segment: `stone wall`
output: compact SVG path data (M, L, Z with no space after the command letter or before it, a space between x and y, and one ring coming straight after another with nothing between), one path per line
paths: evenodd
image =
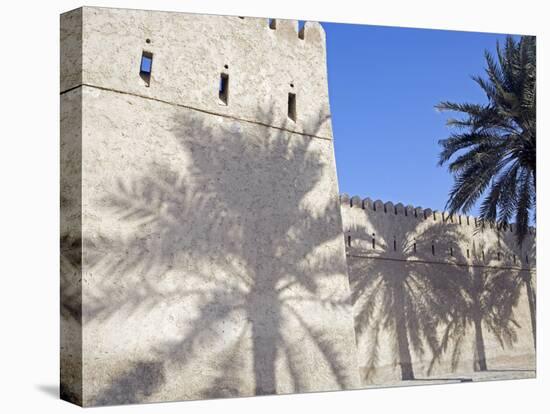
M488 370L520 370L530 371L535 369L534 327L535 277L535 233L533 228L522 245L518 245L513 225L500 230L473 217L447 214L429 209L341 195L341 204L349 273L354 309L360 368L363 385L390 384L404 379L411 371L404 360L411 362L414 378L471 378L473 372L484 372L482 358ZM483 351L486 358L478 357ZM480 328L476 336L476 324Z
M303 33L297 33L297 22L261 19L84 7L61 16L62 205L62 260L71 265L62 266L62 310L61 379L64 399L87 406L188 399L344 389L360 386L336 176L327 88L324 34L320 24L307 22ZM144 52L153 57L150 79L145 83L139 65ZM226 105L219 97L220 75L229 75L229 97ZM296 94L296 120L288 118L288 93Z
M402 205L338 195L327 82L324 29L317 23L307 22L300 32L296 21L84 7L61 15L61 398L85 406L344 389L401 382L405 379L469 378L474 370L534 370L534 363L535 235L531 233L521 249L515 243L513 227L502 231L478 225L478 220ZM150 70L141 68L143 56L152 60Z

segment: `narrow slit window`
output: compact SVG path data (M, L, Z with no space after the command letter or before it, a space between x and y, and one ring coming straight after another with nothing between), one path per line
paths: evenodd
M288 93L288 118L289 118L294 122L296 122L296 94L292 93Z
M224 73L222 73L220 77L219 90L219 97L220 101L226 105L228 104L229 86L229 75Z
M151 86L150 85L151 74L152 68L153 54L149 52L143 51L141 59L140 68L140 76L144 81L145 82L147 87Z
M375 233L373 233L372 236L372 248L375 249Z
M432 242L431 248L432 252L432 255L436 256L435 255L435 246Z
M348 236L347 239L347 243L350 248L351 246L351 236Z
M305 29L305 21L299 21L298 28L298 35L299 39L304 40Z

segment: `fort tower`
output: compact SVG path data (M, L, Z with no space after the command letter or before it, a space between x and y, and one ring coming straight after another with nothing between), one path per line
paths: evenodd
M332 137L327 81L324 31L319 23L307 22L300 31L296 21L85 7L61 15L61 86L62 328L61 377L63 398L86 406L97 405L356 388L359 382Z

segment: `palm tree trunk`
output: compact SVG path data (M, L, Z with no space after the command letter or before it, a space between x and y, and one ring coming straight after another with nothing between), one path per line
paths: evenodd
M401 376L402 380L414 380L414 373L412 365L412 360L410 352L410 347L407 333L405 308L404 305L404 299L403 286L399 284L395 288L395 299L396 303L399 307L396 311L395 318L397 342L399 357L399 363L401 371Z
M255 395L262 395L276 394L277 390L276 373L276 368L277 350L280 340L281 319L280 310L280 305L275 287L276 278L268 277L264 277L257 280L248 298L247 304L248 308L247 312L251 324L253 363L255 382Z
M268 395L276 393L276 384L275 367L277 348L277 344L266 330L266 325L256 321L252 326L253 350L253 366L255 378L255 395Z
M530 312L532 331L533 339L533 343L536 351L536 302L535 293L531 281L531 273L529 276L525 278L525 283Z
M482 328L482 323L481 318L477 314L474 318L475 336L476 351L475 360L475 364L474 369L477 371L487 371L487 367L485 351L483 335Z

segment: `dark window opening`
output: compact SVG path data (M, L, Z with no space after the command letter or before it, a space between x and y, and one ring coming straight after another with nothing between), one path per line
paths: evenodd
M298 28L298 35L299 39L303 40L304 38L304 33L305 33L304 29L305 25L305 21L299 21Z
M466 250L467 258L471 257L470 256L470 250L468 249Z
M433 243L431 247L432 253L432 255L436 256L435 255L435 246Z
M373 233L372 236L372 248L375 249L375 233Z
M288 116L292 121L296 122L297 115L296 114L296 94L292 93L288 93Z
M269 19L269 28L273 30L277 29L276 28L276 19Z
M150 83L152 67L153 54L152 53L143 51L141 59L140 68L140 76L144 81L145 82L147 87L149 87Z
M395 252L397 249L396 241L394 238L393 243L393 248Z
M348 246L351 247L351 236L348 236L347 241Z
M228 104L229 86L229 75L224 73L222 73L220 77L219 90L219 99L226 105Z

